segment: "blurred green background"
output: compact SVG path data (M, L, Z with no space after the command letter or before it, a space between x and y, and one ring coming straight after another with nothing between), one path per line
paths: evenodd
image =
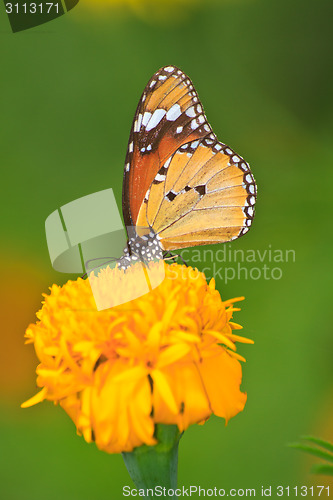
M179 65L192 79L201 98L210 124L221 141L226 142L251 163L259 191L255 222L249 234L232 243L231 249L294 249L297 262L281 263L282 279L216 281L223 298L245 295L246 299L234 320L244 325L244 335L255 339L255 346L241 346L237 351L248 359L243 366L243 389L249 394L246 408L225 427L222 419L213 418L203 426L192 426L181 440L179 462L179 484L226 488L258 488L262 486L329 484L329 479L309 475L313 460L286 446L306 433L333 440L332 299L332 218L330 213L333 181L332 4L331 0L245 0L186 3L174 1L161 11L142 0L133 4L102 9L98 2L83 0L70 14L37 28L12 35L2 4L0 12L1 124L0 154L1 176L1 312L0 389L1 393L0 434L0 497L5 499L90 500L101 498L120 499L123 485L131 484L121 456L104 454L75 434L75 427L62 410L48 402L22 411L18 405L35 393L35 358L32 347L23 345L23 332L40 307L41 295L53 283L64 283L69 277L51 269L44 233L44 220L55 208L80 197L112 186L120 207L123 167L130 127L137 102L148 79L161 65Z

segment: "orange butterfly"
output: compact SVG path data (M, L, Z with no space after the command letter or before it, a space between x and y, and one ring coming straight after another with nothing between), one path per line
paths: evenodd
M256 183L247 162L226 145L218 141L206 119L202 105L191 81L181 70L173 66L165 66L155 73L146 86L138 105L130 134L125 164L123 188L123 214L126 227L135 227L134 236L129 238L129 245L119 264L125 268L133 256L156 257L160 251L230 241L244 235L249 229L253 220L256 197Z

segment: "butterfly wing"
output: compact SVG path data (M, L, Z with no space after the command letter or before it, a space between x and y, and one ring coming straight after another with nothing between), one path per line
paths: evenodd
M248 164L238 155L224 144L219 142L212 133L209 137L189 142L179 147L160 169L147 192L140 210L137 222L138 226L152 227L159 236L164 250L170 250L192 246L230 241L244 235L250 228L254 215L254 207L256 199L256 185Z
M166 161L181 145L193 140L202 138L213 133L207 121L197 94L190 79L179 69L173 66L165 66L155 73L146 86L139 102L134 118L130 134L125 164L123 188L123 213L126 226L137 225L138 214L146 193L161 168Z

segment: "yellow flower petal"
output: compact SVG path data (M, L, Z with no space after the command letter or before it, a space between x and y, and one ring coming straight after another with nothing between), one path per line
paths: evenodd
M242 356L237 353L227 350L229 351L227 351L230 356L240 361L245 362L246 362L246 359Z
M254 341L251 339L250 339L240 336L232 334L230 334L229 337L233 342L238 342L248 344L254 344Z
M28 400L21 404L21 408L27 408L36 404L42 401L46 398L47 393L47 389L45 386L42 390Z
M240 325L236 323L229 321L229 325L230 325L232 329L241 329L244 328Z
M218 332L210 330L205 330L205 333L213 336L221 342L223 343L230 348L230 349L235 350L236 348L235 344L226 336Z
M151 373L152 378L157 391L158 391L164 401L170 409L172 413L177 414L178 412L178 408L169 384L168 380L160 370L153 370Z
M243 410L246 400L246 394L239 391L239 387L241 382L241 367L239 363L236 359L231 358L228 352L222 351L214 357L204 358L198 367L200 371L205 389L209 400L212 411L215 415L222 417L227 421L239 412ZM228 379L228 383L224 382Z
M205 420L210 416L211 410L200 374L195 363L189 361L169 366L165 373L167 379L172 390L179 411L176 417L170 413L169 409L159 391L154 391L154 400L153 404L155 417L157 421L165 424L172 424L177 423L180 431L184 431L191 424Z
M168 365L176 362L188 354L191 348L188 344L175 344L165 349L160 353L158 361L155 365L159 367L157 368L162 368Z

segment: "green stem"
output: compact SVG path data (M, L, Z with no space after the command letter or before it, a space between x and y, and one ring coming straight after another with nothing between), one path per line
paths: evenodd
M149 446L143 445L135 449L131 452L122 454L128 471L133 481L138 489L153 489L157 486L165 487L167 489L176 489L177 487L178 446L181 435L176 425L168 425L158 424L155 428L155 436L158 442L155 446ZM150 495L145 497L152 498Z

